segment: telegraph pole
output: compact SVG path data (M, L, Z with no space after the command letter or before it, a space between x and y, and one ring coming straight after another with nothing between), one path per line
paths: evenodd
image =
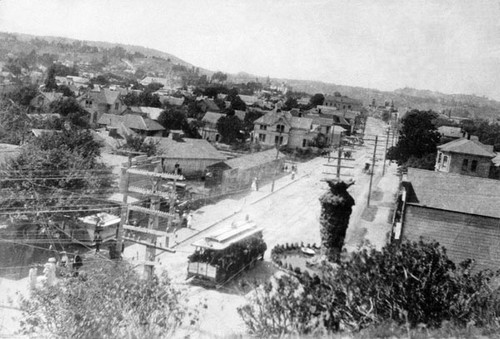
M281 138L282 132L280 132L277 144L276 146L277 150L275 161L276 163L275 173L274 174L271 188L271 192L274 192L275 182L277 174L277 167L278 163L277 161L279 157L279 152L281 144Z
M383 165L383 169L382 176L385 175L386 160L388 147L389 137L390 128L387 128L386 141L384 156Z
M123 196L121 211L120 220L116 235L117 240L116 245L116 253L119 253L120 257L122 256L123 228L123 227L128 221L128 195L130 180L130 175L127 170L131 167L132 161L132 157L133 156L129 155L127 164L125 168L122 167L121 172L120 190Z
M376 157L376 153L378 140L378 136L375 136L375 142L373 154L372 163L372 169L370 175L369 190L367 200L367 207L369 207L371 194L372 185L374 170Z

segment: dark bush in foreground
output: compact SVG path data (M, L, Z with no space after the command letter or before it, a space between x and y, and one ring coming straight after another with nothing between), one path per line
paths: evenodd
M493 279L498 275L490 271L471 272L472 265L470 261L457 266L449 260L444 249L436 243L412 242L405 242L399 245L393 244L387 246L380 251L372 250L352 254L350 259L334 267L327 263L321 269L321 279L314 279L302 274L298 279L288 276L275 278L257 291L249 303L238 310L251 333L261 336L279 335L287 333L314 334L341 331L356 331L390 322L399 326L405 324L412 328L423 326L430 328L437 328L444 322L449 322L456 326L465 326L471 323L481 326L493 323L500 314L500 301L498 289L492 286Z

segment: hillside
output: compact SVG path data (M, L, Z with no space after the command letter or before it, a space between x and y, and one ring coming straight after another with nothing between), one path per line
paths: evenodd
M77 64L80 72L92 76L109 72L119 78L136 80L148 75L168 78L172 84L181 85L207 83L205 76L209 77L215 72L197 67L169 53L145 47L104 42L88 41L57 37L47 37L0 32L0 64L5 70L5 64L14 61L20 66L32 70L42 71L55 61L70 65ZM365 105L370 105L374 99L377 105L381 105L386 101L393 101L395 106L402 109L411 108L426 110L431 109L437 111L451 111L452 115L460 117L481 118L495 120L500 119L500 102L476 95L448 94L426 90L404 88L393 91L382 91L374 89L333 84L316 81L270 78L273 83L284 83L295 91L300 91L312 94L318 93L331 94L337 91L344 95L362 100ZM266 82L268 77L257 76L243 72L229 75L228 81L233 83Z
M173 55L153 49L144 47L104 42L88 41L57 37L36 36L23 34L0 32L0 63L4 64L4 70L6 63L13 63L23 69L30 71L42 71L55 61L71 66L76 64L80 73L85 73L90 77L109 72L118 78L133 79L140 79L147 75L169 78L173 84L179 84L186 80L197 78L203 75L210 76L213 72L199 68Z

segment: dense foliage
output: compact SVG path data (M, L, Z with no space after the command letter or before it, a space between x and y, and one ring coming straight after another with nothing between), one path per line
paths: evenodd
M4 180L1 182L2 198L0 202L3 207L17 208L21 207L30 210L42 210L56 208L79 209L83 211L92 206L103 206L102 201L105 197L103 193L108 192L113 183L111 171L99 161L100 151L100 145L94 141L92 134L88 131L83 130L77 131L65 130L60 132L50 133L44 133L39 137L34 138L21 149L18 157L9 159L1 168Z
M326 262L320 269L319 276L312 277L307 274L301 274L296 278L286 275L273 279L256 291L249 303L238 310L251 333L265 337L289 333L308 334L322 334L338 331L357 331L364 328L389 322L415 327L420 324L429 327L439 327L445 320L459 326L465 326L472 322L479 326L495 322L500 315L500 295L497 286L493 284L499 275L489 271L474 272L471 260L457 266L449 259L444 248L435 243L425 243L421 241L387 245L380 252L374 249L353 253L350 258L335 265Z
M403 165L411 158L423 158L431 154L436 154L437 148L440 138L438 131L434 122L437 117L437 113L430 111L424 111L412 110L403 118L401 127L399 131L399 137L397 145L390 148L387 155L389 159L397 161L398 165Z
M196 315L183 305L180 292L172 287L168 278L164 275L160 277L155 276L147 280L141 280L131 267L123 263L104 262L91 265L77 277L65 278L53 287L47 286L33 291L31 297L22 301L23 320L21 324L22 333L37 337L70 338L169 338L182 324L193 325L196 321Z
M148 157L156 155L158 152L158 143L151 140L146 141L146 137L140 135L134 134L129 134L125 136L126 142L124 148L132 151L145 153Z
M229 144L234 142L242 138L243 124L237 116L233 115L228 115L220 117L217 123L217 128L218 132L222 137L222 141Z
M328 180L329 190L324 195L320 197L321 207L321 212L320 221L321 225L320 230L322 244L326 257L333 262L339 260L349 222L350 215L352 212L352 207L355 203L351 195L347 192L347 188L353 183L346 183L342 181Z

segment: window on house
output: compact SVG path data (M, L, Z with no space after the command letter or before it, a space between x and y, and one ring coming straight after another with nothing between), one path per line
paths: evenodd
M282 145L283 143L283 136L275 136L275 144Z
M330 126L327 126L326 129L326 134L329 134L330 132Z
M448 156L444 156L443 159L443 166L446 166L448 161Z
M91 107L92 105L92 100L86 100L85 103L86 107Z
M302 147L306 147L307 145L307 139L303 139L302 146Z
M468 169L468 159L463 159L462 166L462 171L467 171Z
M119 108L119 102L116 102L115 105L115 110L118 110Z
M281 133L284 132L284 127L286 126L278 124L276 127L276 131Z
M259 141L264 142L265 142L266 138L266 135L264 134L259 134Z
M267 130L267 126L265 125L260 125L260 129L263 130Z
M478 161L476 160L472 160L471 167L471 171L474 172L477 170Z
M352 106L350 105L348 105L348 109L351 109Z
M438 164L441 164L442 158L442 153L439 153L438 156L438 162L437 160Z

